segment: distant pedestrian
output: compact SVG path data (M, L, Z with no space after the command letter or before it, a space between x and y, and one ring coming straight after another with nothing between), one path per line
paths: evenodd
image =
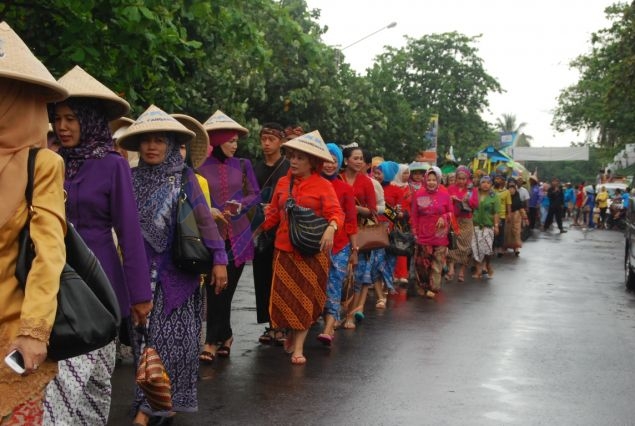
M562 227L562 219L565 207L564 196L563 190L558 178L552 178L551 185L547 193L547 196L549 200L549 207L547 216L544 225L545 231L550 228L554 218L561 233L565 233L568 231Z
M472 251L476 264L476 268L472 277L477 279L482 277L487 278L493 276L493 269L490 262L490 258L493 253L493 243L495 235L499 234L500 220L499 216L500 206L500 200L491 187L491 178L486 175L481 177L479 185L479 203L473 214L474 232L474 236L472 240Z

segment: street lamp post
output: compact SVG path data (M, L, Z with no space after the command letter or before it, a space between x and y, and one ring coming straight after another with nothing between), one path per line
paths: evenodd
M397 26L397 22L391 22L391 23L363 37L344 47L340 49L339 50L340 53L338 59L338 68L339 66L340 61L341 63L342 57L341 52L359 43L380 32L384 30L393 28Z
M393 22L371 33L352 43L346 46L339 50L343 51L357 44L362 41L363 41L372 36L386 29L390 29L396 27L397 23Z

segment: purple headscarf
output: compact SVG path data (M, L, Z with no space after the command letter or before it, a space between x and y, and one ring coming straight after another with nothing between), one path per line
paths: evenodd
M471 178L471 172L469 168L465 166L462 165L458 166L455 172L457 176L459 173L463 173L466 175L468 182Z
M138 208L142 233L148 244L158 253L165 251L168 246L171 235L176 213L177 200L180 192L181 178L184 165L184 161L180 153L180 145L176 143L174 136L167 132L168 146L165 160L160 165L150 165L140 159L138 167L132 170L133 186Z
M66 166L65 175L67 180L73 178L77 173L86 159L101 159L109 152L114 150L114 145L108 123L107 119L103 112L99 101L91 99L74 98L70 98L62 102L68 105L78 119L81 133L80 138L80 142L77 146L70 148L61 147L58 152L64 159Z

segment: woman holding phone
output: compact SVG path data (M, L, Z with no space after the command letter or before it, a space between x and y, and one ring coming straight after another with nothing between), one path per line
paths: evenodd
M260 202L259 190L255 174L249 160L235 157L239 138L248 134L248 130L220 111L216 111L203 125L208 134L213 151L196 171L208 181L210 192L211 209L224 242L228 257L227 271L228 275L228 285L226 290L218 295L211 286L206 285L207 307L207 324L205 344L200 356L201 362L212 363L217 356L226 358L230 356L233 339L233 332L231 326L231 305L234 293L246 262L250 261L255 257L250 222L246 214L255 204Z
M50 150L42 149L35 161L33 189L33 206L30 228L31 238L38 248L27 278L26 293L21 289L14 274L19 247L19 235L27 220L28 212L25 196L27 184L27 163L30 147L46 148L48 123L47 102L58 102L68 95L13 30L4 22L0 22L0 44L3 53L0 57L0 196L3 206L0 210L0 357L8 360L15 370L5 361L0 363L0 425L18 424L41 425L43 416L43 398L45 387L57 374L57 363L46 360L48 340L56 313L60 274L65 263L66 252L64 243L65 219L63 186L64 176L63 160Z

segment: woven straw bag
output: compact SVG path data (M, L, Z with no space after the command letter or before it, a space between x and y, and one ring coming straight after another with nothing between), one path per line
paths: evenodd
M160 358L157 352L154 348L146 346L141 356L140 363L136 375L136 383L142 390L148 403L153 410L160 411L169 411L172 409L171 386L170 379Z

